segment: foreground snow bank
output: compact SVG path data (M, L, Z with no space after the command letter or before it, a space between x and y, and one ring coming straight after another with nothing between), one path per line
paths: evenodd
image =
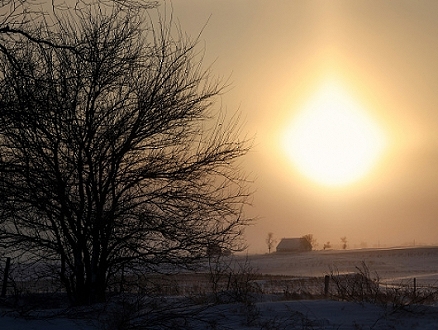
M60 317L56 318L44 319L25 319L6 314L7 315L2 314L0 317L0 329L9 330L97 330L98 328L93 322L86 320L76 320Z
M208 312L214 322L214 326L218 329L260 329L264 330L285 329L322 329L326 330L337 329L341 330L354 329L367 329L382 330L386 329L409 330L436 330L438 326L438 308L430 306L423 306L413 307L409 310L394 312L387 308L370 304L362 304L347 302L324 300L307 300L301 301L268 302L255 304L253 309L240 305L226 305L218 306ZM201 323L194 327L201 329Z
M302 301L285 301L265 302L248 305L240 304L227 304L215 306L207 309L196 320L192 320L187 324L181 326L186 329L229 329L242 330L259 329L263 330L288 329L322 329L326 330L337 329L341 330L354 329L369 329L380 330L387 329L410 330L434 330L438 328L438 307L428 306L413 306L408 310L394 312L389 308L369 304L324 300L304 300ZM70 319L58 317L45 320L28 320L17 318L3 313L0 319L0 329L17 330L99 330L98 324L93 324L93 320L84 320Z

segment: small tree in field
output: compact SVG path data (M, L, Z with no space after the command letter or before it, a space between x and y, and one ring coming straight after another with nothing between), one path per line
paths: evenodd
M268 248L268 253L271 253L272 248L273 248L277 241L274 237L274 234L271 232L269 232L266 239L266 243Z
M305 245L306 250L312 251L313 249L316 245L316 240L313 236L313 234L308 234L306 235L305 235L301 238L304 240L306 247Z
M347 247L347 239L344 235L344 237L341 237L341 243L342 243L341 245L343 250L344 248L344 251Z
M242 227L248 223L241 212L249 197L244 178L234 162L248 151L247 141L240 139L236 121L228 124L213 111L214 100L222 91L222 87L203 70L193 42L181 33L174 36L169 23L148 21L141 7L130 7L114 3L109 6L102 4L87 5L67 16L59 12L49 24L44 16L31 24L22 23L20 32L2 27L0 42L0 192L1 198L0 241L10 252L27 260L35 260L49 267L51 276L57 276L74 304L85 304L103 301L109 284L117 280L123 270L132 274L168 269L161 266L188 267L206 255L208 246L217 246L223 250L239 250Z

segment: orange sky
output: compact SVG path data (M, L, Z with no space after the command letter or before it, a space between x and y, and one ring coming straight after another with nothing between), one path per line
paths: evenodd
M346 0L342 1L220 0L174 0L170 2L162 0L169 10L172 5L174 17L189 35L196 36L203 29L200 46L205 46L205 64L213 64L212 73L225 78L231 77L232 87L220 102L229 114L240 109L247 133L256 136L254 148L244 162L249 173L256 178L253 206L247 210L248 215L259 217L255 224L246 230L249 252L267 252L265 240L268 232L273 232L276 238L301 236L312 232L320 247L329 240L335 247L341 243L340 237L346 236L350 247L396 245L412 243L438 244L438 1L376 1ZM366 178L352 185L339 188L327 188L308 180L295 170L279 141L287 124L313 95L322 81L328 77L336 77L348 92L386 133L390 142L380 163Z

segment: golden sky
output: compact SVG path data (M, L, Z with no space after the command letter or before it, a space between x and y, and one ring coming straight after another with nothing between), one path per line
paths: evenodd
M255 224L246 230L249 252L267 252L265 240L268 232L273 232L276 238L301 236L312 232L320 247L329 240L335 248L341 244L340 237L346 236L350 247L413 244L438 244L438 1L350 0L289 1L275 0L162 0L168 11L173 7L173 15L185 32L194 37L202 30L200 47L205 46L205 64L212 64L212 73L230 80L232 86L220 101L229 114L239 110L248 134L255 136L255 147L243 162L248 172L255 178L253 207L247 210L248 215L259 217ZM351 105L351 111L359 111L384 137L385 142L380 155L363 177L347 185L326 186L304 175L292 160L284 145L284 136L289 133L294 122L309 104L317 104L317 95L327 81L336 83Z

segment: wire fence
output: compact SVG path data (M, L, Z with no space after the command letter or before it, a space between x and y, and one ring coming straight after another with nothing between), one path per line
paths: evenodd
M241 294L248 293L264 295L272 295L282 299L331 299L369 301L395 301L399 299L410 302L431 301L438 301L438 284L424 284L416 278L405 278L400 281L379 280L378 276L373 277L364 264L357 272L341 274L333 271L329 275L318 277L303 277L249 273L232 273L213 274L208 272L188 272L168 275L146 274L136 276L127 274L114 277L108 287L108 293L130 293L169 296L184 296L189 297L215 294L219 292L234 291ZM0 275L2 279L2 297L11 296L19 296L31 294L43 294L66 293L54 270L54 266L49 267L36 264L14 264L8 259L1 264Z

